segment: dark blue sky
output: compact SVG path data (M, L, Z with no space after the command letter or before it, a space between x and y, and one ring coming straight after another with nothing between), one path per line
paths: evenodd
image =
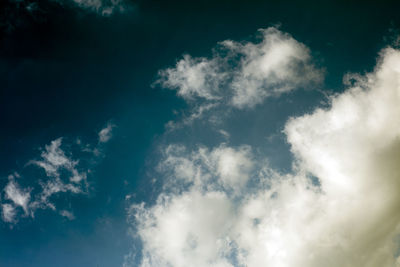
M189 110L188 105L172 91L155 84L159 70L172 66L185 54L208 57L218 42L225 40L253 40L258 29L277 25L311 50L316 66L325 70L324 90L294 92L285 98L272 99L255 111L238 112L225 122L226 129L232 134L230 143L256 145L259 139L272 136L269 145L259 147L260 153L273 156L270 163L280 170L288 170L291 166L290 155L286 141L274 136L282 130L288 117L309 112L324 101L324 93L343 91L342 77L346 73L372 71L379 51L385 46L392 44L400 30L399 1L279 1L126 1L127 11L104 16L86 8L77 7L72 1L27 1L5 0L0 7L0 189L5 188L9 180L8 176L16 172L21 175L20 184L33 188L46 172L27 163L32 160L39 160L47 144L62 136L64 148L73 159L80 159L80 168L92 171L88 174L89 190L86 194L59 194L52 200L57 206L73 212L75 218L71 220L50 209L38 209L33 216L22 216L16 223L0 222L0 266L121 266L125 256L134 249L132 238L128 235L127 208L131 202L154 201L158 189L151 183L159 157L158 147L169 142L185 141L188 147L200 143L212 146L222 141L211 138L207 128L200 123L171 134L165 131L165 124L172 119L178 121ZM77 139L93 148L98 145L98 132L109 124L113 124L112 138L101 146L101 156L89 155L74 147ZM35 10L27 11L26 7L35 2ZM127 203L126 195L134 195Z

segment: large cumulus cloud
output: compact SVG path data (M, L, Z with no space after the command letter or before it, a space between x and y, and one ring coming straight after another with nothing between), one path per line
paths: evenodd
M268 166L268 160L253 147L246 145L234 146L224 143L211 148L201 146L191 151L183 145L169 145L164 148L164 156L158 168L165 181L164 189L154 204L148 205L144 203L132 205L129 211L136 238L142 243L141 266L266 266L277 267L358 266L383 267L400 266L397 253L400 222L400 51L390 48L381 51L377 64L373 72L365 75L352 75L347 90L340 94L331 96L329 108L317 108L309 114L288 119L284 131L294 157L293 172L284 174L278 172ZM197 89L206 91L198 93L192 90L177 92L182 95L187 93L212 100L215 93L202 84ZM201 81L201 77L190 77L190 82Z

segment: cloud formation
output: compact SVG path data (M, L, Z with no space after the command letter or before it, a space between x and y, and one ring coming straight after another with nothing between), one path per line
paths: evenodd
M201 147L190 152L184 145L169 145L164 150L164 158L158 168L161 176L165 177L165 185L155 204L148 205L144 203L132 205L129 214L138 240L142 243L141 266L250 266L290 267L345 266L387 267L400 266L398 255L400 227L400 168L400 51L390 48L381 51L377 65L372 73L364 75L351 75L349 88L342 94L331 96L329 108L318 108L309 114L289 119L284 131L295 159L292 173L282 174L270 168L267 164L268 160L256 152L256 148L245 145L236 148L225 144L210 148ZM279 43L285 53L271 52L274 68L258 68L263 60L250 60L250 55L258 55L248 52L242 60L238 78L243 86L236 87L237 82L230 82L229 89L232 93L229 97L230 103L239 107L255 105L252 91L265 97L274 92L283 93L293 84L302 85L303 75L293 75L293 69L288 70L285 55L300 61L308 57L296 56L304 47L284 34L284 41ZM175 68L164 73L166 86L177 88L179 94L186 98L199 98L217 102L222 98L220 80L225 80L226 72L215 67L220 58L194 60L187 56ZM231 44L231 51L270 51L283 34L272 30L269 49L262 50L266 45ZM251 80L257 76L259 81L266 77L282 78L277 89L268 89ZM249 74L243 69L250 69Z
M69 192L75 194L86 194L88 189L87 178L88 170L78 171L79 161L67 156L65 151L61 149L62 142L62 138L58 138L45 147L41 154L40 160L32 160L27 163L27 166L36 166L43 170L45 174L45 178L39 179L29 186L22 187L23 177L17 173L9 175L7 184L4 189L4 200L2 206L2 217L5 222L16 223L20 217L34 217L36 209L45 209L49 208L56 211L56 205L51 201L51 197L56 194L62 192L64 193ZM23 210L23 215L18 210L19 206Z
M111 132L113 125L109 124L106 128L102 129L99 133L99 141L97 145L92 147L88 144L84 145L80 139L75 144L78 148L80 159L75 159L71 149L72 144L63 145L63 138L55 139L45 146L40 155L39 159L32 160L27 163L25 167L35 167L42 171L46 175L38 174L39 179L30 179L30 182L18 173L14 173L8 176L8 182L0 194L1 198L1 213L3 221L9 223L16 223L20 217L34 217L37 209L46 209L57 210L56 204L52 200L53 196L63 193L67 193L75 195L84 195L89 193L89 189L88 176L98 157L102 155L101 150L103 144L111 139ZM75 217L71 211L66 210L60 210L58 214L72 221ZM85 156L89 157L90 164Z
M98 134L100 144L101 143L105 143L109 141L111 139L112 135L112 131L115 126L114 124L108 123L106 127L101 130Z
M60 169L65 169L71 173L69 180L72 182L78 183L81 181L86 179L86 173L79 173L76 167L80 161L75 161L65 155L65 152L61 148L62 137L57 139L52 141L50 145L45 145L45 151L41 153L42 160L29 162L38 166L42 168L46 172L47 176L56 178L60 178Z
M160 79L156 82L164 87L176 90L178 95L189 101L200 100L225 104L238 108L247 108L262 103L265 98L273 96L278 96L301 87L311 87L321 82L324 73L315 67L312 61L309 49L303 44L295 40L288 34L281 32L275 27L259 30L261 41L257 43L249 42L237 42L230 40L222 41L214 51L212 58L193 58L189 55L185 55L183 59L179 60L174 68L169 68L159 72Z
M126 1L122 0L67 0L72 2L81 8L84 9L91 11L103 16L109 16L117 12L123 12L127 9L128 5L127 5ZM56 1L62 4L64 4L68 1L64 0L56 0Z
M7 32L11 32L17 28L34 21L39 22L43 22L50 9L54 8L54 3L57 3L60 7L74 8L85 11L88 13L95 14L105 17L109 17L116 14L125 12L133 7L133 3L125 0L47 0L43 1L27 0L5 0L3 10L0 10L0 30Z
M2 217L3 221L7 222L9 223L14 222L16 214L14 206L11 204L2 204Z
M9 178L9 182L4 189L4 198L10 200L12 204L2 204L3 212L3 219L6 221L11 222L14 220L15 214L14 208L21 207L26 215L28 214L28 206L30 199L30 192L29 188L24 190L21 189L18 184L14 179L14 176L10 175Z

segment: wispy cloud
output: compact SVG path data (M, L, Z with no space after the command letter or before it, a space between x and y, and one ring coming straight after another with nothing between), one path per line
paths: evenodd
M109 141L112 137L112 131L114 127L115 129L115 125L111 123L108 123L106 127L101 130L100 131L98 134L100 144L101 143L105 143Z
M88 170L78 171L78 167L79 161L66 156L66 152L61 148L62 142L62 138L58 138L45 147L41 154L41 160L30 160L26 166L36 166L43 170L45 174L45 178L39 179L28 187L22 188L19 181L23 181L23 176L9 175L7 184L4 189L4 200L9 202L2 204L3 216L3 221L14 223L18 221L19 216L25 217L29 216L34 217L36 209L45 209L49 208L56 211L56 205L49 199L54 195L62 192L64 193L69 192L75 194L86 194L88 189L87 178L87 174ZM22 214L18 211L18 207L21 207L24 213ZM33 189L35 189L35 193L32 193Z
M123 13L134 8L134 3L126 0L46 0L42 1L30 0L4 0L4 5L0 11L0 30L7 32L11 32L17 28L33 21L43 21L47 14L53 7L54 3L57 3L60 7L71 8L84 11L90 14L96 14L103 17L109 17L115 14Z
M75 218L74 214L71 212L66 210L62 210L60 213L61 216L65 217L70 220L74 220Z
M15 220L16 213L15 208L12 204L2 204L2 217L3 221L10 223L14 222Z
M48 177L60 178L60 169L64 169L70 172L69 180L72 182L78 183L81 181L86 179L86 173L80 173L76 168L79 162L78 160L75 161L65 155L65 152L61 148L62 138L59 138L53 141L52 141L50 145L45 145L45 151L41 153L42 160L36 161L32 161L28 164L34 164L44 169Z
M123 0L53 0L63 5L70 3L72 3L81 8L98 14L102 16L109 16L115 13L120 13L124 12L129 8L129 4L127 1Z
M42 171L37 174L40 179L36 178L30 178L31 181L29 186L21 186L27 182L23 175L16 173L9 175L8 182L4 188L2 193L3 197L1 202L2 216L3 221L10 223L16 223L20 217L34 217L37 209L46 209L57 210L56 204L52 200L52 196L62 194L60 193L78 195L76 194L84 195L89 193L89 187L88 176L91 171L91 167L97 162L92 160L99 156L99 153L93 153L87 150L88 144L84 145L81 141L75 143L80 153L85 153L89 155L90 163L81 162L83 158L77 160L72 153L71 144L66 144L63 149L63 138L59 138L50 142L50 144L44 146L39 159L35 159L28 162L25 167L35 167ZM59 214L71 220L75 218L71 211L61 210ZM100 151L101 147L101 142L95 146L94 150ZM111 138L110 132L104 134L107 138ZM44 172L44 177L41 172ZM20 210L24 211L21 214Z
M10 200L15 206L19 206L22 207L26 215L28 212L28 204L30 200L30 194L29 189L22 190L12 176L9 178L9 182L6 186L4 190L5 192L5 198Z
M154 204L133 204L128 212L135 230L134 235L142 245L140 266L281 266L313 267L318 266L359 266L380 267L399 266L397 237L400 233L400 190L399 164L400 160L400 51L390 48L381 51L377 66L373 72L365 75L352 75L353 82L344 93L330 97L330 106L324 109L318 108L309 114L289 119L284 131L294 157L293 173L281 174L267 165L268 159L258 152L256 147L221 145L209 148L200 145L198 149L190 150L184 145L169 145L164 148L164 157L158 167L159 175L165 179L164 188ZM261 60L240 60L242 66L237 76L243 86L237 87L238 82L229 82L229 103L240 108L257 104L260 100L253 100L252 93L261 94L261 99L275 92L282 93L295 84L303 84L302 75L293 75L293 70L288 71L286 67L287 58L280 53L271 53L264 70L259 68ZM216 69L213 60L220 61L220 57L197 60L187 57L174 68L164 73L166 78L164 85L176 88L182 97L219 102L222 96L219 80L225 80L226 72ZM282 34L273 29L270 44L277 44L276 51L286 51L291 59L301 60L309 57L297 51L305 51L302 45L284 35L284 42L279 42ZM275 84L289 84L276 89L260 86L251 80L259 75L263 84L263 77L283 78ZM240 50L254 49L254 44L232 44L232 52L238 46ZM216 77L204 69L212 70ZM245 58L255 54L249 52Z
M312 61L309 49L303 44L295 40L288 34L281 32L276 28L272 27L259 31L261 41L257 43L249 42L237 42L230 40L222 41L214 51L212 58L193 58L189 55L185 55L183 59L179 60L174 68L169 68L159 72L160 78L157 82L164 87L176 90L178 95L189 101L195 101L203 100L207 102L215 102L232 106L238 108L247 108L262 103L265 98L273 96L278 96L301 87L316 85L323 79L323 72L315 67Z

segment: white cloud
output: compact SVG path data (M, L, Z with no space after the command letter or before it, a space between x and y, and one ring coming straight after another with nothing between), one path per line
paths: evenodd
M158 82L164 87L177 90L177 94L185 99L190 101L202 99L208 102L214 102L231 105L238 108L252 107L263 102L265 98L280 95L298 88L318 83L322 80L322 72L314 67L311 60L309 49L304 45L296 41L289 35L272 27L260 31L262 39L260 43L241 43L229 40L220 43L220 47L215 50L212 58L193 58L187 54L179 61L174 68L170 68L160 71L160 78Z
M139 234L143 238L145 247L144 252L146 256L142 266L168 266L168 264L175 266L205 266L205 263L209 262L211 266L227 266L227 261L219 254L220 250L226 246L226 242L225 237L229 229L229 224L226 223L230 218L232 214L231 209L231 203L224 193L218 192L209 192L202 194L196 191L183 194L171 199L160 199L156 208L150 211L145 209L139 209L138 218L142 225Z
M122 13L128 11L134 6L133 3L126 0L51 0L51 2L59 3L58 4L63 7L66 6L71 6L79 8L82 10L100 15L101 16L108 17L114 14ZM41 2L39 1L35 2L20 0L12 0L11 3L14 3L14 12L15 12L23 8L30 12L34 19L39 14L43 15L46 11L46 2ZM10 25L10 27L15 27L15 25ZM12 21L9 22L12 23Z
M87 176L90 171L87 166L81 164L79 160L74 160L70 151L62 148L62 137L52 141L49 145L45 145L39 160L32 160L27 163L25 167L36 166L44 171L45 176L39 175L38 179L32 180L28 180L18 173L14 173L8 177L9 181L4 188L3 193L4 197L1 202L2 216L3 221L10 223L16 223L20 217L35 216L36 209L47 209L58 210L52 201L52 197L61 193L80 194L87 194L89 189L88 186ZM59 214L72 220L74 218L73 214L65 210L61 210ZM76 144L84 153L85 146L80 143ZM21 215L18 210L18 206L25 212ZM23 180L30 186L21 186ZM67 144L64 148L70 148ZM17 179L21 181L18 184Z
M112 130L116 126L110 123L98 133L99 138L99 142L101 143L105 143L109 141L112 137Z
M182 121L169 121L166 126L168 127L166 127L168 131L172 131L192 124L195 121L205 116L205 114L212 113L213 109L217 107L219 105L216 103L208 103L206 104L200 105L192 109L190 114L182 119ZM212 117L211 116L210 121L216 121L217 119Z
M127 9L127 5L126 1L122 0L70 0L73 2L83 9L87 9L89 10L97 13L104 16L109 16L116 12L123 12Z
M109 17L115 14L123 13L133 9L135 6L134 2L127 0L61 0L39 1L35 1L37 2L22 0L10 0L10 4L14 5L8 10L11 12L5 19L5 27L6 31L11 31L18 27L21 22L25 20L19 13L24 10L28 11L31 17L29 18L36 20L44 16L49 8L49 4L57 3L60 7L71 7L86 11L88 13L96 14L105 17Z
M165 189L154 205L133 205L130 214L133 218L137 236L143 245L141 266L249 266L291 267L344 266L385 267L400 266L400 260L396 259L399 246L397 242L400 232L400 166L400 51L389 48L382 51L374 72L357 78L355 83L342 94L331 97L331 107L323 109L316 109L311 114L289 119L284 130L295 158L294 173L283 175L265 167L263 157L255 155L251 148L247 146L236 148L223 144L211 150L203 147L190 152L183 146L168 146L159 170L168 176ZM281 75L285 79L291 79L283 68ZM313 177L318 177L320 185L311 182ZM251 72L270 71L266 69Z
M225 139L229 140L230 136L230 134L226 131L222 129L218 131Z
M250 148L246 146L241 147L239 150L232 149L232 148L223 146L216 149L211 153L211 161L216 163L216 172L220 179L223 186L227 188L232 188L237 189L241 188L246 184L250 177L249 176L253 166L253 163L250 158Z
M53 210L57 210L55 206L49 199L54 195L60 193L64 193L69 192L75 194L84 194L86 189L86 185L84 184L80 185L75 183L67 183L63 182L60 178L51 179L40 183L42 190L39 194L36 195L36 200L30 203L30 207L34 210L38 208L44 209L49 208Z
M189 154L184 146L172 145L168 146L165 150L165 159L159 164L159 171L169 173L171 178L169 181L171 184L176 183L178 188L180 183L185 183L200 188L207 188L210 186L218 186L230 190L237 191L242 189L246 184L250 177L253 166L251 151L249 146L243 146L236 148L227 147L224 143L210 151L206 147L201 147L196 151Z
M5 193L5 198L11 200L15 206L19 206L22 207L25 213L28 213L28 204L30 200L30 194L29 189L25 190L22 190L16 182L12 179L11 179L4 189Z
M178 96L179 95L186 99L193 99L195 96L209 100L216 100L222 98L219 94L221 84L226 74L222 72L221 68L224 63L222 58L216 57L211 59L201 58L193 58L189 55L185 55L182 60L178 61L175 68L169 68L160 72L161 79L160 81L164 87L175 89L177 89Z
M31 188L22 189L15 179L20 177L19 173L14 173L14 175L8 175L8 181L7 185L3 188L4 194L4 200L7 201L8 199L8 203L1 203L2 217L3 221L10 223L14 223L17 221L18 207L22 208L23 212L24 212L23 216L28 216L30 212L30 208L29 206L31 198Z
M132 7L132 3L128 1L124 0L51 0L58 3L59 5L64 6L72 5L89 12L95 13L101 16L108 17L114 14L118 13L122 13L128 10ZM40 4L33 3L35 5L30 4L25 7L28 9L34 11L40 8ZM16 0L14 1L20 1Z
M309 49L304 45L298 42L290 36L281 32L274 28L269 28L261 31L264 37L263 41L258 44L248 43L244 45L232 42L227 42L226 45L244 55L241 61L241 70L233 79L232 86L234 93L232 100L233 105L240 107L253 106L262 102L264 98L271 96L278 96L302 86L306 86L311 83L320 82L322 78L322 73L311 64L311 59Z
M80 173L76 168L79 162L80 161L75 161L65 155L65 152L61 149L62 137L52 141L50 145L45 145L45 151L41 153L42 160L38 161L31 161L30 164L34 164L44 169L47 175L47 176L56 178L60 177L60 169L65 169L69 171L70 175L69 180L72 182L78 183L82 181L82 180L86 180L86 173Z
M13 205L9 204L3 204L1 205L2 209L2 217L3 221L10 223L13 223L15 220L16 213L15 208Z
M62 210L60 213L61 216L65 217L70 220L74 220L75 218L74 214L71 212L66 210Z

